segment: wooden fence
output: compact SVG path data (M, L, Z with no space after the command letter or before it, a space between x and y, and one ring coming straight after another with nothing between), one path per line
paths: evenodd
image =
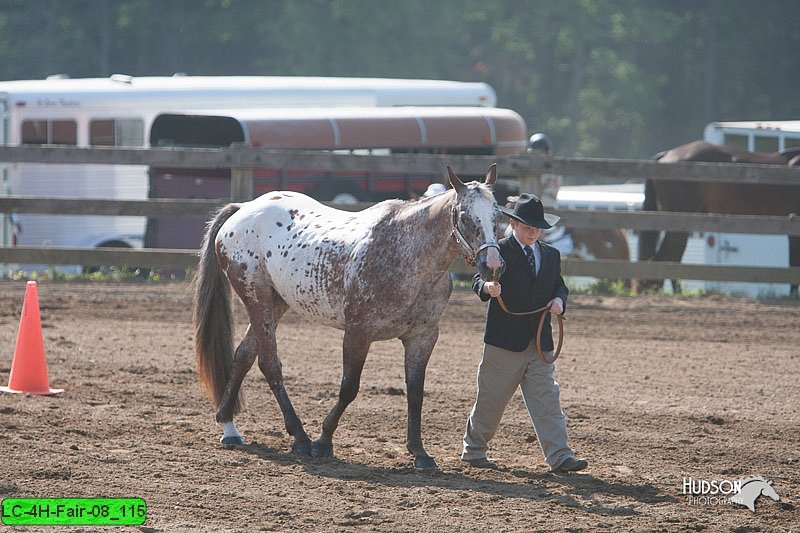
M462 175L483 175L491 163L497 162L501 176L516 177L547 172L579 177L729 182L784 185L800 183L800 168L738 164L684 162L666 165L651 161L538 157L521 155L504 157L411 155L371 156L343 155L321 152L277 151L242 148L217 149L133 148L90 148L24 146L20 147L0 147L0 163L98 164L146 165L191 168L232 168L231 200L245 200L252 196L252 169L258 167L319 169L339 172L356 171L362 172L443 175L446 164ZM555 210L569 227L628 228L636 230L703 231L742 233L800 235L800 216L767 217L644 212L615 212L580 210ZM696 265L666 262L588 261L564 257L563 270L566 275L614 278L667 278L784 283L800 283L800 268L775 268ZM214 209L230 200L122 200L0 197L0 213L9 212L70 215L175 216L207 218ZM0 248L0 263L95 264L183 268L196 264L196 252L187 250L75 249L18 246ZM358 210L370 204L337 207Z

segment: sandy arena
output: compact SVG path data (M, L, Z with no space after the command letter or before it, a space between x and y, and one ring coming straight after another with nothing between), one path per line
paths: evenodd
M105 284L41 282L39 293L51 386L67 389L60 398L0 394L0 497L142 497L149 507L145 525L129 531L467 531L704 530L761 531L800 530L800 307L797 301L759 302L718 297L699 298L575 296L570 300L564 350L557 367L573 447L591 462L588 471L570 475L552 475L547 469L519 393L512 401L489 455L504 467L492 472L463 467L459 457L465 421L474 400L476 368L480 358L484 306L471 292L455 292L441 324L442 333L428 368L422 437L441 468L438 472L417 472L405 448L406 414L401 343L397 341L374 343L363 374L361 393L344 415L334 440L336 460L294 458L278 407L262 375L254 366L245 383L247 410L236 419L248 445L235 451L221 448L213 407L196 381L191 324L191 295L186 284ZM308 324L289 312L277 332L288 392L313 439L338 393L341 332ZM683 491L683 480L733 480L757 473L772 481L781 501L760 496L754 513L742 506L691 501ZM25 287L24 282L1 282L0 287L0 382L7 385ZM247 324L240 305L238 340ZM56 531L47 527L18 527L15 531ZM114 531L110 528L82 527L71 531Z

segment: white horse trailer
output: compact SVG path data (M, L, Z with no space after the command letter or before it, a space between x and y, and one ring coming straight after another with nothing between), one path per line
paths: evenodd
M763 235L720 233L708 233L705 239L705 253L704 260L705 264L722 265L772 267L785 268L789 267L788 237L783 235ZM756 121L712 122L705 126L703 139L712 143L731 146L751 151L764 152L776 152L800 146L800 120L788 121ZM709 282L705 283L707 290L751 297L788 296L790 291L790 284L727 282Z
M800 146L800 119L790 121L754 121L714 122L707 124L704 130L704 140L708 142L735 147L750 151L765 152L775 152Z
M57 76L42 80L0 82L0 143L6 145L146 146L151 125L157 114L209 108L219 109L315 107L469 106L492 107L496 106L496 94L488 84L469 82L364 78L279 77L135 77L116 75L107 78L73 79ZM148 195L147 167L118 165L51 165L21 163L0 165L0 195L119 199L145 199ZM145 225L144 217L65 216L5 213L0 218L0 239L3 245L13 244L64 247L141 246Z

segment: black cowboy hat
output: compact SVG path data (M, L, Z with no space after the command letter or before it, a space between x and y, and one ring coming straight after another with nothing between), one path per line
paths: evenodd
M544 213L544 209L541 200L535 195L525 193L519 196L514 206L513 210L508 208L500 207L501 212L514 219L526 225L537 228L548 229L553 227L560 219L560 217L552 214Z

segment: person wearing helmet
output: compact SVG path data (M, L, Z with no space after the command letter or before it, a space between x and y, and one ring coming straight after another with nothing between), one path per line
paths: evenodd
M527 152L534 154L541 151L541 155L549 155L551 147L551 144L548 136L543 133L535 133L529 138Z
M556 198L561 182L561 176L548 173L539 176L533 175L523 177L520 184L520 192L525 192L534 194L540 197L546 207L550 208L554 206ZM546 134L540 132L532 134L528 141L527 154L537 156L549 156L552 148L552 144L549 138Z
M534 194L540 198L544 207L550 209L556 206L558 193L563 178L558 174L545 173L541 175L534 175L520 176L520 192ZM567 255L574 252L573 242L563 226L558 226L553 228L543 230L541 240L557 248L562 254ZM552 144L549 138L546 134L540 132L532 134L528 141L527 154L537 156L549 156ZM518 197L509 197L506 204L506 208L513 208ZM504 232L506 237L511 236L511 229L509 225Z

